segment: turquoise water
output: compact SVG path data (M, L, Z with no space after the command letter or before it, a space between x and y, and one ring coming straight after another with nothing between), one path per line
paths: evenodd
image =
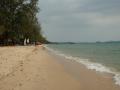
M61 55L67 57L68 59L72 59L76 60L76 61L84 64L90 69L95 69L97 71L105 72L105 71L109 73L113 73L115 74L116 84L119 84L120 86L120 43L84 43L80 44L51 44L47 46Z
M60 52L65 54L70 55L77 57L79 57L85 59L89 59L91 61L100 63L110 67L112 67L117 70L120 71L120 43L107 43L107 44L105 43L101 44L97 43L93 43L91 44L61 44L55 45L57 44L49 45L49 46L54 49L60 51Z

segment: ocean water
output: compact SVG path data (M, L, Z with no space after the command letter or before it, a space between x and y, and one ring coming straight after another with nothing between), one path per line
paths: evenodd
M96 71L110 73L111 75L112 73L114 77L113 78L115 82L115 84L120 85L120 43L83 43L79 44L51 44L47 45L47 47L46 48L51 51L58 55L63 57L69 60L74 60L79 63L84 64L88 69L92 69Z

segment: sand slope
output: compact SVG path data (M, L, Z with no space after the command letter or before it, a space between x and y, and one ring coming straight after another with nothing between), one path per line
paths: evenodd
M0 47L0 90L120 90L120 87L115 85L113 82L111 77L107 77L105 74L105 76L90 70L89 70L83 66L75 62L71 62L70 60L65 60L61 58L55 57L55 56L51 54L41 46L27 46L21 47L23 46L19 46L15 47Z
M0 53L1 51L0 58L0 67L3 67L1 68L0 69L0 90L80 90L80 83L73 78L67 73L64 70L61 66L60 64L56 63L52 60L54 58L52 57L39 47L3 47L5 48L0 48Z

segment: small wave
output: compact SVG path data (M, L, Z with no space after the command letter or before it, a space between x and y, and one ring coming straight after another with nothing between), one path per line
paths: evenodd
M120 85L120 72L119 74L115 74L115 76L113 77L115 81L116 86L117 85Z
M113 79L114 79L116 85L120 85L120 73L112 71L111 69L99 63L96 63L92 62L88 59L82 59L78 57L74 57L70 55L63 54L63 53L57 50L50 48L47 46L44 47L47 49L47 50L52 52L59 56L61 56L65 58L66 59L73 60L84 65L89 69L94 70L98 72L105 73L113 74L114 75Z

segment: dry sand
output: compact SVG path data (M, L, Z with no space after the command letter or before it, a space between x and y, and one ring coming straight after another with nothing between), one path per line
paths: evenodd
M0 47L0 90L120 90L120 87L115 85L114 84L111 78L112 77L107 77L103 75L97 73L93 71L88 70L83 66L75 62L71 62L63 59L59 59L52 55L46 50L41 46L35 46L37 47L31 46L27 46L23 47L17 46L19 47Z

